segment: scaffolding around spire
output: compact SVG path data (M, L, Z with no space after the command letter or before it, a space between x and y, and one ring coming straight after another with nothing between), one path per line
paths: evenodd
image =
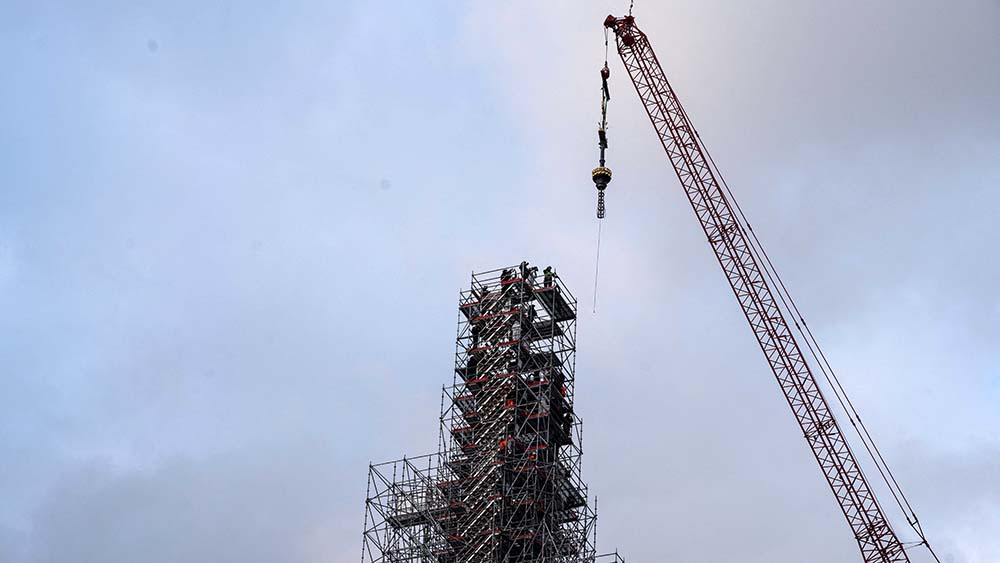
M370 465L363 545L362 563L409 563L594 562L624 562L617 553L596 556L596 509L588 501L588 492L582 478L582 422L574 410L576 330L576 300L557 275L542 275L522 261L521 265L473 274L470 289L460 292L454 375L451 384L443 388L438 453Z

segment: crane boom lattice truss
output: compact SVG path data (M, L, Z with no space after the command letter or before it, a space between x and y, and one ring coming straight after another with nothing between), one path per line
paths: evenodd
M910 561L890 525L831 411L775 297L748 236L720 184L698 136L669 82L645 34L636 27L633 17L615 18L610 15L604 24L614 31L619 54L682 186L769 364L854 534L866 563L893 563Z

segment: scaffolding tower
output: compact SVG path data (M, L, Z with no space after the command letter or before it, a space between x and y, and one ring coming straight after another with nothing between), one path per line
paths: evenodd
M524 262L516 266L472 274L470 289L461 291L453 384L443 387L438 453L370 465L361 563L504 563L508 562L625 563L617 553L596 555L596 507L591 507L581 473L582 422L573 409L577 302L555 273L547 269L542 273Z

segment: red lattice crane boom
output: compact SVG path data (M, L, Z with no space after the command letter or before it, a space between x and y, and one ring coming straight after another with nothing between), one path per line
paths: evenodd
M798 423L854 534L866 563L889 563L910 562L903 545L894 532L830 408L790 327L788 317L798 326L793 316L779 304L784 297L767 260L749 226L718 173L668 80L645 34L636 27L633 16L619 18L608 16L604 25L614 33L619 54L692 207Z

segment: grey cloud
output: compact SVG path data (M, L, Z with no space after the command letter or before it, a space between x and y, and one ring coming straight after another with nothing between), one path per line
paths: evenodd
M169 459L153 468L119 468L95 462L70 469L54 487L37 514L38 525L33 531L28 561L149 561L210 560L221 561L323 561L355 555L356 549L348 547L356 533L350 526L329 516L331 511L351 509L347 499L338 498L334 483L354 476L333 461L329 440L300 440L280 446L256 445L251 450L233 451L200 459ZM315 485L307 487L296 484L307 482Z
M439 385L450 379L457 291L471 270L528 260L554 264L585 305L593 301L595 196L587 174L596 160L597 74L604 53L600 20L618 3L566 2L462 5L407 4L242 6L36 5L1 18L0 46L13 75L0 97L4 126L0 132L0 353L4 391L0 396L0 560L22 563L69 561L357 561L367 463L435 448ZM1000 558L1000 505L995 488L1000 315L995 254L999 135L996 4L788 3L639 3L636 9L679 93L915 501L932 541L955 563L986 563ZM840 561L856 559L855 547L665 162L619 64L612 60L611 165L615 172L604 231L598 313L581 315L578 400L586 425L585 477L601 500L600 544L621 547L631 561Z
M637 5L636 15L688 110L897 471L941 552L955 561L987 562L1000 556L995 515L1000 506L982 477L995 465L1000 322L997 315L994 207L1000 132L996 64L998 7L990 3L869 5L685 3ZM580 323L580 407L587 421L590 481L602 498L601 541L617 544L636 560L717 561L852 560L856 548L806 449L681 193L619 62L613 59L609 164L615 172L604 229L598 314ZM597 162L594 134L603 46L599 21L621 5L554 3L539 8L483 6L469 24L491 42L478 53L508 96L541 159L530 181L549 198L539 215L563 205L566 233L558 242L560 256L572 257L564 278L583 281L581 301L589 304L594 255L593 198L583 173ZM504 31L529 8L535 15L530 41ZM985 516L965 520L954 508ZM893 520L905 537L905 521Z

